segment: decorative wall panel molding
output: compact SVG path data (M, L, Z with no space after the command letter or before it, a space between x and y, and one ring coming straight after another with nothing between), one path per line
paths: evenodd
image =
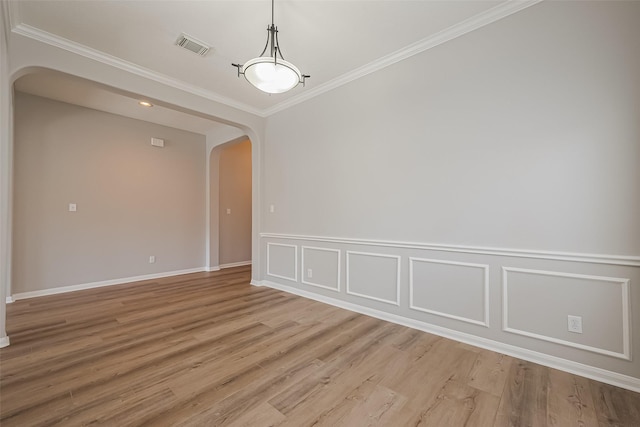
M297 245L274 243L269 242L267 245L267 275L297 282L298 272Z
M409 257L409 286L410 300L409 304L411 309L478 325L489 327L489 266L485 264L476 264L441 260ZM476 317L463 312L476 311ZM420 268L420 264L427 268Z
M631 334L629 296L631 279L507 267L503 267L503 331L623 359L631 360ZM584 334L575 334L567 331L567 315L584 316ZM521 327L513 324L518 316L525 321L520 320ZM611 348L618 345L606 341L619 341L619 350ZM555 327L544 326L555 322ZM552 332L544 334L545 327ZM593 307L602 307L597 312ZM517 311L511 305L518 305ZM523 294L518 297L517 292ZM554 292L548 293L551 288Z
M395 305L399 305L400 295L400 256L374 253L347 251L346 258L347 294Z
M307 285L314 286L338 292L340 291L340 278L341 272L340 263L341 251L337 249L314 247L306 246L302 246L301 250L302 258L302 283ZM334 266L329 268L335 269L335 274L328 274L325 278L322 270L315 269L315 273L309 278L309 272L310 264L316 262L321 263L325 262L325 268L327 263L332 263L333 256L335 259ZM313 252L316 253L314 258Z

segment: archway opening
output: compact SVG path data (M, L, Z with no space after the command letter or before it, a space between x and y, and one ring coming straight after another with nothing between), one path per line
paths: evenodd
M214 271L223 268L250 265L252 261L252 143L248 137L243 136L212 148L209 158L210 202L209 270Z

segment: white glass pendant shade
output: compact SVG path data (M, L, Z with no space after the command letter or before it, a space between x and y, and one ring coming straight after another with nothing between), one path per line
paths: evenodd
M274 0L271 1L271 24L267 29L267 41L263 50L259 57L250 60L243 65L235 63L231 65L237 68L238 76L244 75L247 81L261 91L271 94L277 94L286 92L294 88L300 83L304 84L309 75L302 74L298 68L289 62L284 60L279 46L278 37L278 30L274 23Z
M276 63L273 57L259 57L248 61L243 67L243 72L246 79L255 87L265 92L274 94L286 92L298 85L302 79L300 71L292 64L279 58Z

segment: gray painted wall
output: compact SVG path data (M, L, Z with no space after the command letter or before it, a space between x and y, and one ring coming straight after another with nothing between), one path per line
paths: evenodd
M151 274L202 268L205 264L205 136L24 94L17 94L15 105L15 181L13 255L13 294ZM165 139L165 148L151 147L151 137ZM77 212L68 212L69 202L77 205ZM156 263L148 263L151 255L156 257Z
M636 255L640 253L640 208L639 127L638 112L640 61L632 40L638 40L638 2L555 2L543 3L368 76L269 118L266 163L265 227L268 231L532 249ZM276 204L277 212L269 216L266 206Z
M636 49L640 34L640 2L544 2L269 117L264 155L263 249L267 253L264 267L266 283L354 304L482 341L486 339L535 353L605 369L640 390L640 258L640 57ZM314 261L313 275L338 278L323 282L325 289L309 284L306 276L291 273L309 269L302 261L303 245L336 250L340 256ZM583 334L567 332L567 315L583 317Z

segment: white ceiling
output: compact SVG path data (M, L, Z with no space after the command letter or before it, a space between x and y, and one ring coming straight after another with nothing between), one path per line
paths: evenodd
M480 22L508 2L478 0L412 1L398 0L376 1L284 0L275 2L275 23L278 27L280 43L285 58L311 76L305 87L300 86L286 94L270 95L258 91L238 76L232 62L243 63L261 53L266 40L266 29L271 19L271 2L267 0L196 1L108 0L83 1L53 0L47 1L11 0L10 5L12 26L24 33L37 33L97 51L210 95L214 99L260 114L331 87L363 67L369 67L384 58L431 39L437 40L440 35L474 20ZM211 45L212 49L204 58L176 46L175 41L183 32Z
M231 127L215 121L182 111L156 104L151 107L143 107L139 105L139 101L147 100L142 96L121 92L78 77L50 70L43 70L20 77L15 83L16 90L22 92L102 111L205 135L226 131Z

